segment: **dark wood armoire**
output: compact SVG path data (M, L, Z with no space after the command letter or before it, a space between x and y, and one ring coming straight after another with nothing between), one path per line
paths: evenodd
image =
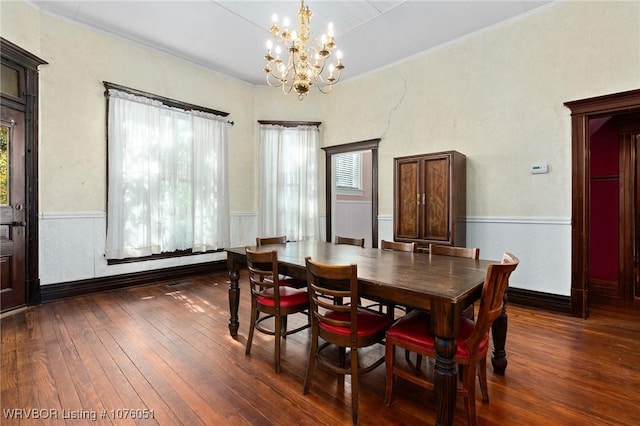
M399 241L414 241L421 250L426 250L431 243L454 246L466 246L466 156L456 151L446 151L427 154L398 157L394 159L394 240Z

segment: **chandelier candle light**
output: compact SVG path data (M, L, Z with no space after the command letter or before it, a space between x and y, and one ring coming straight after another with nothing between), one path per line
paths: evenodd
M298 12L299 27L297 32L289 29L289 21L286 17L283 21L283 29L278 28L277 15L273 15L270 31L276 41L275 48L272 40L267 41L267 53L264 58L266 62L264 70L267 76L267 83L273 87L282 87L285 94L291 93L292 88L298 95L298 99L303 100L312 86L316 86L322 93L329 93L334 85L339 79L344 66L341 61L342 54L339 50L335 52L336 64L328 64L331 55L336 46L334 39L333 24L329 23L327 33L322 35L320 39L309 42L310 34L310 21L313 15L307 6L303 5L305 0L301 0L301 6ZM289 53L289 57L286 63L279 57L282 52L281 43Z

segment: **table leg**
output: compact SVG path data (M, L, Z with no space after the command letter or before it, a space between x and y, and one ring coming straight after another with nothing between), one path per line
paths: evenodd
M507 304L507 296L505 291L502 311L499 317L495 319L494 323L492 325L492 332L494 347L491 360L495 374L504 375L507 365L507 361L505 347L508 321L506 308Z
M434 384L435 390L437 415L436 420L436 425L449 426L453 425L454 415L457 396L457 378L458 370L455 361L455 354L457 350L457 345L455 337L455 313L449 304L436 303L432 303L432 329L435 335L435 344L436 356L434 372Z
M239 279L240 274L238 265L234 260L232 254L228 253L227 261L227 265L229 272L229 309L230 313L229 326L230 335L233 337L237 336L239 327L238 313L240 296Z

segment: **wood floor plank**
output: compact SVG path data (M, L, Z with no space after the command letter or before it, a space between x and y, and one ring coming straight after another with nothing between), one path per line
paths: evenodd
M76 313L71 320L64 320L66 326L79 357L82 361L89 380L96 393L96 397L100 401L101 411L105 409L108 416L113 410L131 408L128 401L120 396L128 391L125 381L118 368L114 364L112 358L106 353L102 344L96 335L96 331L89 323L86 317L89 313L83 298L74 299L73 309ZM135 424L132 418L118 418L118 424L129 425ZM114 420L106 418L104 420Z
M70 370L64 357L60 342L59 335L53 325L57 322L52 319L54 305L50 305L45 309L41 309L37 310L38 318L45 347L46 355L49 359L52 377L54 381L58 394L60 409L73 410L81 409L83 405L79 396Z
M190 424L207 424L202 420L202 416L221 422L225 420L211 408L202 399L167 362L157 355L154 349L157 343L147 335L145 330L131 318L121 304L121 300L108 298L96 298L99 306L106 313L113 325L109 330L113 337L154 389L163 399L166 405L171 408L174 416L181 421Z
M215 406L217 415L221 416L219 421L227 422L231 419L246 424L251 424L250 420L243 420L226 398L216 398L216 384L217 378L207 369L193 369L192 366L202 362L202 354L195 354L193 342L188 343L178 337L175 332L182 322L188 321L188 312L180 318L176 318L169 323L163 320L155 321L148 321L149 318L159 318L167 309L163 306L167 298L165 295L159 294L154 299L154 306L150 306L141 299L135 303L127 303L124 307L130 317L137 325L138 330L145 338L154 340L153 350L159 358L165 360L167 364L189 384L192 390L200 396L210 406Z
M18 381L17 398L19 406L15 408L23 408L27 409L40 408L37 397L39 384L35 379L33 366L31 364L32 359L31 352L34 349L32 343L28 338L29 332L27 328L27 317L26 311L19 315L18 320L15 324L16 328L15 332L16 352L16 369ZM43 387L47 385L46 382Z
M350 377L341 378L319 367L314 375L310 395L302 395L302 384L309 345L309 330L289 336L282 346L282 373L276 374L273 369L274 338L256 332L251 355L244 355L248 331L249 299L245 271L241 272L240 326L237 338L229 337L228 288L226 272L75 298L42 305L0 319L2 350L2 407L22 408L108 410L119 408L153 409L153 418L134 422L138 424L241 425L350 425ZM509 305L509 329L507 338L508 368L505 376L494 375L490 366L488 372L490 403L477 402L478 425L640 425L640 312L632 309L592 308L589 320ZM360 400L360 425L407 425L435 423L435 401L432 393L399 380L395 400L389 408L383 404L385 375L383 366L362 377ZM455 426L466 425L466 414L460 398L455 409ZM105 418L102 424L123 424L113 418ZM290 327L306 320L302 318L290 318ZM0 424L21 424L2 417ZM365 356L375 356L380 348Z
M16 322L18 320L16 315L3 319L0 328L0 348L1 358L0 362L2 374L0 376L0 402L3 409L11 409L20 407L18 397L18 375L16 345L16 331L19 326Z
M93 411L100 413L107 409L102 403L99 396L99 390L94 385L92 381L85 362L90 362L90 360L84 360L80 354L74 342L74 337L66 325L81 320L82 314L76 311L74 298L68 301L56 302L44 307L50 310L50 318L55 335L59 342L63 359L70 378L80 401L80 406L73 406L61 407L71 413L84 411ZM112 424L109 420L99 416L96 420L96 424Z

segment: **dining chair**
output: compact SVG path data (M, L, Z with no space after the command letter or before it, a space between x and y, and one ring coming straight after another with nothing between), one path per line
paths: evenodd
M284 234L283 236L267 237L256 237L256 245L259 246L271 244L286 244L287 242L287 238Z
M385 240L381 240L380 245L381 250L391 251L410 252L416 252L416 244L413 242L402 242ZM386 306L387 310L387 314L394 318L395 310L397 306L391 303L376 302L365 307L370 308L378 307L379 312L383 312L383 307ZM405 312L406 312L406 307L399 307L397 308Z
M341 244L358 246L363 248L365 243L365 239L363 238L355 238L340 236L336 236L335 239L335 244Z
M370 372L384 362L384 355L364 366L360 366L359 349L379 343L383 343L385 332L392 322L388 316L364 308L355 303L340 305L327 301L327 296L332 299L349 297L353 301L358 299L357 265L331 265L314 262L310 257L305 257L311 316L311 343L303 387L303 394L308 394L316 361L344 378L347 374L351 375L352 424L358 424L358 399L360 375ZM329 355L324 351L332 347L338 347L338 361L333 363ZM346 366L345 357L346 349L349 349L350 361ZM319 338L324 341L319 347Z
M248 356L251 351L252 342L255 329L265 334L275 336L274 366L276 373L280 372L281 339L286 336L310 327L309 304L307 289L298 289L284 285L279 282L277 250L265 252L255 251L245 247L251 294L251 316L249 333L245 352ZM307 319L306 323L292 330L287 331L285 323L287 316L296 313L306 313ZM274 324L272 329L262 323L270 318L274 318Z
M475 394L475 377L477 373L483 402L489 402L486 372L486 357L489 347L489 331L493 322L502 312L504 296L511 274L519 264L518 258L509 253L505 253L500 264L489 264L484 283L476 322L468 318L461 317L460 332L456 340L457 346L455 360L460 370L460 383L456 393L464 398L469 425L476 425ZM415 309L398 320L386 332L386 376L385 405L390 405L393 398L394 377L398 376L422 387L433 389L434 385L422 371L417 371L411 366L402 368L396 364L396 347L404 348L430 358L436 358L435 338L430 328L430 312Z
M480 248L471 248L455 246L449 246L433 244L429 244L429 254L467 258L477 260L479 259ZM462 311L462 315L472 320L474 319L474 304L472 303ZM419 353L416 358L416 366L419 370L422 361L422 357ZM410 350L405 350L405 359L410 363Z
M478 248L472 248L453 246L448 246L433 244L429 244L429 253L437 255L441 255L466 258L477 260L479 259L480 249ZM462 315L473 320L474 316L474 305L472 304L463 310Z
M284 236L266 237L256 237L256 246L260 247L264 245L279 244L283 244L283 245L287 243L287 237L283 235ZM280 284L285 285L296 288L306 288L306 280L287 276L280 274Z
M410 252L416 252L416 246L415 242L403 242L395 241L381 240L380 249L385 250L395 251Z
M472 248L452 246L447 246L435 244L429 244L429 251L431 254L451 256L457 257L461 257L473 259L479 259L480 248Z

